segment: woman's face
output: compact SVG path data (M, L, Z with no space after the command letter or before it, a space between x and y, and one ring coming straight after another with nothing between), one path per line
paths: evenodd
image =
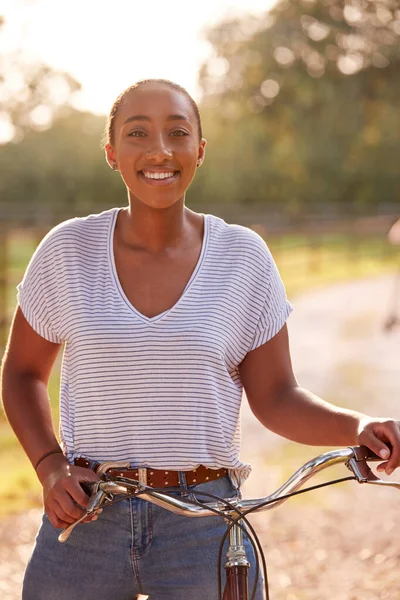
M188 98L181 92L164 84L151 83L130 92L121 103L114 120L113 144L106 144L106 153L109 164L115 164L128 190L130 202L139 201L153 208L166 208L185 198L185 193L192 181L198 165L203 161L206 141L199 138L198 125L195 113Z

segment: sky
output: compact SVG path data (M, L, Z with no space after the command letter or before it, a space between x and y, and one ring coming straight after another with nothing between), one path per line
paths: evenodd
M0 14L5 15L6 23L0 37L0 52L14 48L23 48L30 58L37 58L58 69L68 71L82 84L82 91L75 101L75 107L101 114L108 112L116 96L126 87L138 80L151 77L158 77L171 79L187 88L197 101L201 98L197 80L198 71L202 63L211 53L211 46L206 42L203 32L204 28L218 22L225 17L249 13L257 15L266 11L274 4L274 0L63 0L0 0Z

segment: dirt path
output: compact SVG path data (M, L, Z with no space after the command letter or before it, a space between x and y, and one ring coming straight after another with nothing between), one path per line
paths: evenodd
M259 516L253 521L262 538L269 568L271 600L400 600L400 539L398 535L400 493L396 490L364 486L350 482L289 501L278 509ZM393 286L393 276L340 285L307 294L297 299L289 324L293 362L300 383L330 401L376 415L400 418L400 329L389 335L381 332ZM244 433L243 454L254 466L253 473L244 489L244 495L265 495L265 491L275 489L301 464L318 454L320 450L289 443L259 427L245 405L243 412ZM266 458L261 451L262 446L275 452ZM335 474L345 477L346 471Z
M269 570L271 600L398 600L400 596L400 541L398 533L400 495L393 489L371 488L350 483L292 501L276 511L265 513L255 521L265 549ZM294 312L289 321L293 362L300 383L327 399L378 415L391 415L400 419L400 331L383 335L381 326L385 317L394 278L383 277L339 285L304 295L296 300ZM243 410L243 456L253 464L253 473L244 488L244 495L263 495L277 486L298 466L316 454L320 450L288 443L263 429L256 421L245 404ZM4 600L17 600L20 596L22 576L40 516L39 510L9 521L0 522L0 597Z

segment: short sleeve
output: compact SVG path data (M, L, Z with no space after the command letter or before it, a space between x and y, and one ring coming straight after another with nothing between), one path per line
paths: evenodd
M62 343L62 339L57 330L57 324L59 320L59 305L57 289L57 280L54 263L54 256L51 231L38 246L29 263L22 281L17 287L17 300L25 318L33 329L40 335L47 340L54 343Z
M282 328L293 309L287 298L285 288L276 265L269 251L268 250L267 256L268 276L265 288L265 294L264 303L258 321L255 333L250 350L254 350L274 337Z

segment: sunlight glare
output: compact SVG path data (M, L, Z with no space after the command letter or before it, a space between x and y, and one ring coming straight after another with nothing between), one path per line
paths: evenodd
M116 96L126 87L143 78L156 77L171 79L184 86L198 100L200 92L197 82L198 72L202 63L211 53L211 48L203 34L204 28L224 18L248 13L258 14L269 10L276 0L204 0L198 3L193 3L186 0L171 0L167 3L155 0L151 4L133 0L116 0L112 3L102 0L71 0L67 3L53 0L38 0L32 1L15 0L3 3L2 13L7 17L0 48L22 47L31 58L40 60L58 69L68 72L82 84L82 91L76 96L75 107L101 114L107 113Z

